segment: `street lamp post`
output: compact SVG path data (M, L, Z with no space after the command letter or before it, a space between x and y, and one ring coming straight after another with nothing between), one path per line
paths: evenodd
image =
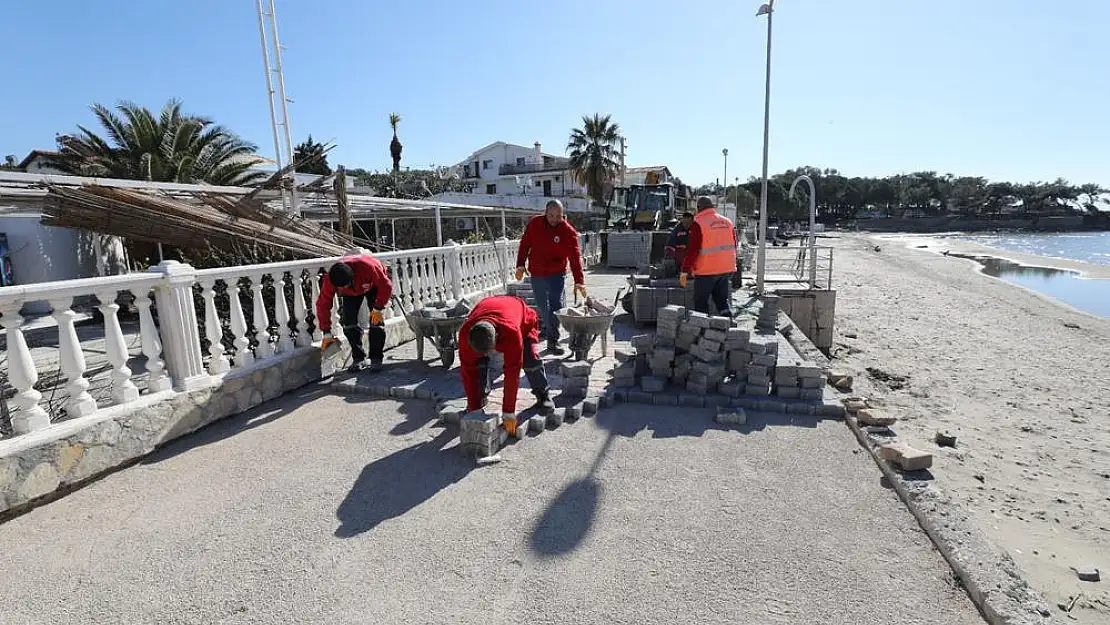
M722 179L724 187L724 198L723 203L727 203L728 196L727 195L727 166L728 148L722 149L722 153L724 157L724 174Z
M757 294L764 294L764 283L766 262L766 236L768 213L768 159L769 137L769 117L771 74L772 29L773 5L775 0L771 0L766 4L762 5L757 13L757 16L767 15L767 42L766 65L765 104L762 173L757 264Z

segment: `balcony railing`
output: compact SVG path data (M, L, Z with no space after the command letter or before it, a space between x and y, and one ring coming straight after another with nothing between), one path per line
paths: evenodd
M184 392L214 384L227 373L270 360L321 339L314 305L320 294L322 274L337 257L201 270L170 260L143 273L0 288L0 322L5 330L6 383L0 378L0 390L11 409L10 418L0 425L0 438L40 431L60 421L95 417L102 409L134 403L144 394ZM376 254L390 270L395 296L386 312L387 322L434 301L488 293L512 279L519 241L501 239L491 244L455 245ZM57 340L41 345L26 338L45 331L30 328L20 312L25 303L49 301L57 327ZM101 328L91 327L76 307L90 303L103 317ZM583 256L600 257L598 234L583 233ZM136 307L138 320L120 314L121 302ZM332 304L332 327L338 327L338 305Z
M557 162L548 164L528 164L522 165L508 164L504 164L499 167L499 175L519 175L544 172L553 172L565 170L568 166L566 162Z

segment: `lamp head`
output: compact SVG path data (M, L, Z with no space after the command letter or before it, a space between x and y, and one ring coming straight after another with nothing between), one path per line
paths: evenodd
M768 15L772 12L773 8L771 3L767 4L763 4L759 9L756 16Z

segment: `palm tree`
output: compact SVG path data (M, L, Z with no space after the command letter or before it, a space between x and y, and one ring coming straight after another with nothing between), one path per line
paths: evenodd
M398 126L402 119L400 115L392 112L389 116L389 121L394 134L390 146L390 150L393 163L393 171L396 172L399 170L401 157L403 146L399 140L397 133Z
M106 139L80 125L77 136L66 136L60 140L60 155L51 159L51 164L62 171L76 175L184 183L203 183L232 186L251 184L266 177L265 173L250 170L261 159L256 156L257 146L242 139L228 129L207 118L182 113L180 100L170 100L156 117L150 110L130 102L122 102L115 107L118 113L98 103L90 107L107 134Z
M604 184L616 178L619 171L619 150L617 146L621 138L619 125L611 120L611 116L595 114L591 117L583 116L583 127L572 129L567 146L569 153L569 164L574 180L579 184L585 185L592 200L599 204L604 202Z
M327 161L325 144L314 142L310 133L307 140L294 148L294 161L297 165L298 172L325 176L332 175L332 170Z

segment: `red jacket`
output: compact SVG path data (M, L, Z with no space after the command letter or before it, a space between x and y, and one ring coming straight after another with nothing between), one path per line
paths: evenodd
M377 293L372 307L377 310L384 310L389 303L392 293L392 284L386 267L378 260L369 255L344 256L341 260L351 266L354 276L351 286L336 289L326 274L323 277L320 295L316 303L316 315L318 328L325 333L331 331L331 310L335 294L350 296L364 295L375 289Z
M569 261L575 284L584 284L584 279L578 233L570 223L564 219L558 226L551 226L542 214L529 220L520 242L516 267L524 267L527 259L527 268L534 277L547 277L564 275Z
M490 296L481 300L470 313L459 332L459 353L462 379L468 402L468 410L477 410L481 405L481 382L479 378L479 363L482 356L471 348L467 339L470 328L480 321L488 321L494 325L496 332L496 342L494 348L504 356L503 412L515 414L518 389L524 354L524 339L530 339L533 346L539 341L538 314L521 299L514 296Z

